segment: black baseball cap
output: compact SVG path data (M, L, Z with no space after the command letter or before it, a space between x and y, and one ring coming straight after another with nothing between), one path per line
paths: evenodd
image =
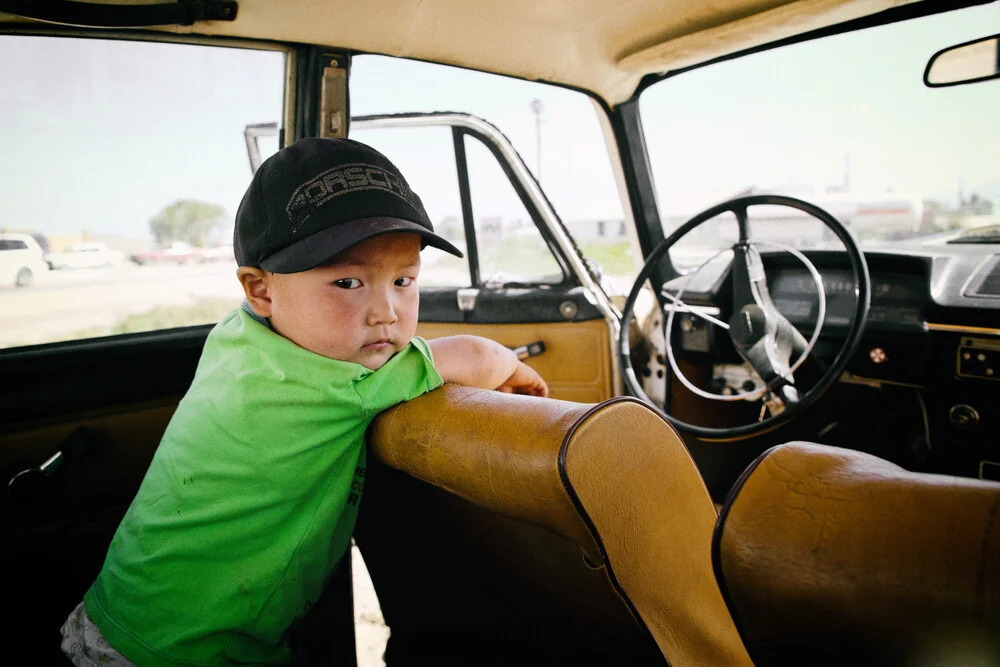
M234 237L234 252L239 265L260 268L276 273L295 273L320 266L359 242L378 235L395 232L413 232L422 236L422 246L430 245L459 257L464 256L459 249L435 233L421 201L392 162L378 151L357 141L344 138L304 138L280 150L262 163L254 175L236 214Z

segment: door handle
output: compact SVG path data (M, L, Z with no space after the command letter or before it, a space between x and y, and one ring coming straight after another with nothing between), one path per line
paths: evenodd
M95 437L91 430L84 428L78 428L60 445L60 449L37 467L24 469L8 481L8 497L13 504L25 506L33 502L43 501L46 493L51 490L53 477L68 462L82 461L89 457L95 448Z
M513 348L512 349L520 360L540 355L546 350L544 342L539 340L519 347Z

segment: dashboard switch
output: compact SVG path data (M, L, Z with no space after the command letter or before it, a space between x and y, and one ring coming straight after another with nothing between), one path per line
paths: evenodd
M956 428L962 430L973 430L979 425L980 417L976 409L969 405L965 404L955 404L949 411L948 415L950 423Z
M869 357L871 361L875 364L881 364L888 361L888 356L884 349L880 347L874 347L869 353Z
M1000 341L975 337L962 337L958 350L956 374L961 377L988 379L995 380L1000 379L996 374L997 369L1000 369Z

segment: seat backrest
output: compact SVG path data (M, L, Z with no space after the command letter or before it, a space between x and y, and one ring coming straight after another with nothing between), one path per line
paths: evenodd
M909 472L887 461L860 452L806 443L789 443L767 451L741 476L722 509L712 548L719 582L746 645L758 667L776 665L1000 665L1000 484L970 479Z
M637 400L619 399L591 405L449 386L383 413L369 431L370 469L388 468L377 483L369 474L356 535L391 630L389 658L400 623L412 650L419 637L442 636L466 623L472 646L499 645L525 631L508 624L524 612L535 622L556 627L554 633L535 627L539 649L563 642L572 649L537 661L618 664L743 665L750 664L711 571L710 546L716 515L712 501L679 437L660 416ZM441 540L453 551L441 555L443 568L424 558L406 575L399 574L400 563ZM423 593L437 596L432 605L461 602L465 620L427 609L428 601L411 591L421 577L433 580ZM482 637L483 618L498 625L499 637ZM458 586L449 586L449 569L463 559ZM405 527L393 520L393 506L406 512ZM531 612L535 606L545 610L542 622ZM393 533L414 541L393 544ZM386 479L396 487L386 494ZM466 578L467 568L482 568ZM489 613L498 604L504 612Z

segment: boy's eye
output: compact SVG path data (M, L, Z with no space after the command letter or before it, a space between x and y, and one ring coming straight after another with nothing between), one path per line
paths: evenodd
M412 277L408 277L404 276L396 279L395 285L399 287L404 287L408 286L412 284L414 280Z
M333 284L343 289L356 289L362 286L361 280L354 278L345 278L334 281Z

